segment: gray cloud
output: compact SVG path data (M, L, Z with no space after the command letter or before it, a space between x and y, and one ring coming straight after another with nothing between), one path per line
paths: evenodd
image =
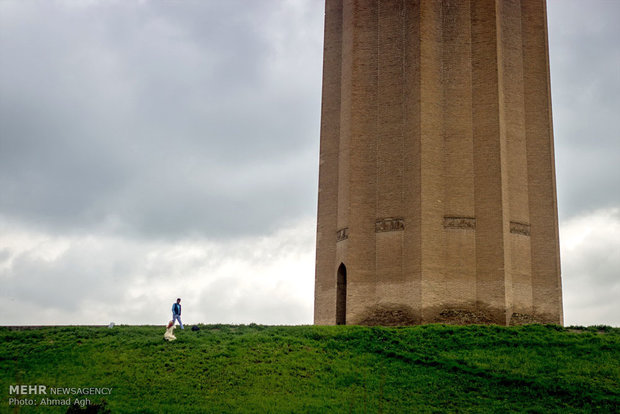
M71 2L45 2L23 4L3 3L2 62L10 62L0 68L0 124L2 128L2 150L0 156L1 213L53 229L87 231L114 221L116 230L139 236L179 237L196 233L211 237L255 234L278 227L278 222L315 211L315 196L321 53L321 11L308 2L298 4L237 2L191 2L185 3L149 2L95 3L87 8Z
M620 122L617 115L620 111L620 46L617 40L620 36L617 19L620 14L620 3L612 1L589 2L552 0L548 2L551 72L552 76L553 108L560 217L565 219L604 207L620 206L620 191L613 191L620 188Z
M599 324L604 323L620 327L620 305L617 299L620 294L620 279L618 275L620 264L620 207L608 210L599 210L593 214L585 216L579 216L567 221L562 228L562 257L565 315L566 322L572 324Z
M14 324L42 323L61 324L89 323L104 324L110 322L163 324L169 317L170 304L178 295L184 299L186 323L209 322L249 323L256 322L280 324L311 323L312 301L314 230L310 219L270 235L215 242L199 239L173 242L136 240L98 235L94 237L81 235L54 237L39 233L26 233L18 229L0 225L5 231L0 238L0 243L16 239L14 250L0 252L0 279L5 287L0 295L0 307L3 323Z

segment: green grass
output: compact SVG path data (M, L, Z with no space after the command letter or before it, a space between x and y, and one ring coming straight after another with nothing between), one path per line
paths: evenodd
M17 412L16 407L9 407L9 384L43 384L49 387L112 387L112 395L89 397L93 404L106 403L111 412L178 413L204 412L367 413L498 412L562 413L571 412L618 412L620 408L620 329L605 327L566 329L556 326L533 325L520 327L431 325L401 328L345 326L306 326L279 327L252 325L247 326L206 325L196 332L176 330L177 341L163 342L164 327L119 326L112 329L83 327L52 327L17 331L0 327L0 366L2 389L0 412ZM67 412L67 407L20 407L19 412Z

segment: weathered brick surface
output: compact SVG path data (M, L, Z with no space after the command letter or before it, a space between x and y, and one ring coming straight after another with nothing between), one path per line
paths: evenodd
M391 325L432 322L513 324L531 321L563 323L562 309L545 7L544 0L326 0L315 302L315 324L336 324L337 297L346 298L346 323ZM338 293L337 272L342 263L346 268L346 295Z

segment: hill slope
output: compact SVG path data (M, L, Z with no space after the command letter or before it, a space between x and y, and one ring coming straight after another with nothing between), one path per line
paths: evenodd
M163 327L122 326L113 328L55 327L21 330L0 328L1 412L67 412L67 406L41 407L41 399L87 398L94 405L105 401L111 412L488 412L616 412L620 406L620 329L566 329L555 326L534 325L519 327L431 325L401 328L342 326L335 327L315 326L272 327L252 324L248 326L206 325L196 332L176 330L177 341L163 342ZM49 395L55 387L92 388L112 388L110 395ZM11 384L37 384L46 386L47 395L10 395ZM9 398L33 400L39 406L9 405Z

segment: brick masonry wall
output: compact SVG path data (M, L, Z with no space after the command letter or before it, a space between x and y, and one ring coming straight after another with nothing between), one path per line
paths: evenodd
M337 308L346 309L346 324L410 324L430 322L483 323L562 322L562 312L548 62L545 4L543 0L480 0L465 2L458 0L326 0L326 5L315 298L315 324L335 324ZM346 293L337 283L337 270L343 263L346 268ZM345 307L337 306L337 297L346 298Z

